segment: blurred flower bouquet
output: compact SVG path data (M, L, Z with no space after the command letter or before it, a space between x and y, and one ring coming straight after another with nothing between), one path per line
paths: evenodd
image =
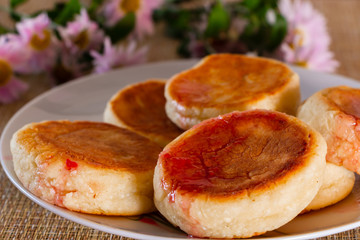
M271 57L296 65L306 67L310 69L328 72L334 71L338 65L329 49L330 39L327 32L325 18L313 8L310 2L303 0L266 0L216 1L191 1L170 0L160 9L155 11L155 19L166 23L166 31L168 35L181 41L178 53L185 57L201 57L212 53L227 52L247 54Z
M28 84L18 79L18 74L46 73L53 77L54 83L58 84L91 73L102 73L114 68L146 62L147 46L138 47L142 41L154 32L154 22L165 22L166 35L180 40L179 54L184 57L201 57L212 53L227 52L249 54L271 57L293 64L317 70L331 72L335 70L338 65L329 49L330 42L324 17L307 2L299 0L222 0L117 0L91 0L87 6L76 0L70 0L65 3L57 3L52 9L31 14L26 16L19 13L16 8L27 0L10 0L9 8L4 9L16 23L14 30L0 26L0 103L8 103L15 99L28 88Z
M16 78L20 74L46 73L53 77L56 85L89 73L103 73L113 68L146 62L147 46L138 48L138 43L145 37L153 33L152 11L161 5L162 0L112 0L108 1L98 0L92 0L88 6L81 4L79 0L71 0L65 3L57 3L52 10L38 12L27 16L18 13L16 8L27 0L10 0L10 6L6 9L0 9L7 12L16 23L15 29L8 29L0 25L0 103L8 103L15 99L28 88L28 84Z

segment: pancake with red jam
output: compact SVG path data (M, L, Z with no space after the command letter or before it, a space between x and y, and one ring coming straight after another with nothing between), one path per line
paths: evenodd
M184 71L173 76L166 84L165 92L166 102L166 112L169 118L178 126L183 129L187 129L204 120L237 110L241 111L253 109L263 109L274 110L294 115L296 112L300 99L299 76L285 64L271 59L233 54L215 54L206 57L192 68Z
M189 234L198 237L221 238L243 238L255 236L275 229L287 223L301 212L313 199L320 187L325 165L326 143L320 134L296 118L279 112L263 110L252 110L241 112L237 111L204 121L185 132L165 147L159 157L154 176L154 199L157 209L173 224Z
M86 213L108 215L136 215L153 211L155 207L153 203L153 188L151 183L158 155L161 151L160 147L146 138L128 130L104 123L81 121L72 122L68 121L44 121L46 122L28 124L16 132L11 141L11 149L13 156L15 172L24 186L37 196L50 203L75 211Z

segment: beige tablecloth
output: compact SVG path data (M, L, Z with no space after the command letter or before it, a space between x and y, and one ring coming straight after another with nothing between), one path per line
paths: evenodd
M67 220L44 209L33 202L23 195L20 191L15 188L5 175L4 171L0 167L0 239L129 239L127 238L113 235L89 228ZM360 80L360 0L313 0L314 6L320 11L324 13L328 21L328 26L330 34L332 38L332 49L341 65L338 70L338 73L355 79ZM50 88L50 84L48 80L45 76L32 76L27 78L31 86L30 90L19 100L13 103L6 105L0 105L0 133L3 130L6 124L13 114L17 111L26 103L38 95ZM176 46L176 42L163 37L161 32L149 40L150 50L149 61L162 61L177 58L175 51ZM360 239L360 228L326 237L320 239ZM5 0L0 0L0 5L4 4ZM0 21L4 19L0 14Z

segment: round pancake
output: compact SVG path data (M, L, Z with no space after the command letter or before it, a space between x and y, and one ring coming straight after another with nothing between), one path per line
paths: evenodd
M46 121L39 123L31 123L18 130L13 136L11 143L15 172L24 186L37 196L50 203L75 211L94 214L115 215L135 215L154 211L153 196L153 189L151 182L158 155L161 149L158 145L135 133L109 124L83 121L72 122L68 121Z
M278 61L264 58L232 54L215 54L204 58L202 61L192 68L175 75L166 84L165 92L166 102L166 112L170 119L182 129L187 129L196 124L206 119L237 110L241 111L252 109L264 109L280 111L290 114L295 114L300 100L299 76L288 67L288 66Z
M325 165L326 144L321 135L296 118L278 112L262 110L252 110L241 112L237 111L204 121L185 132L166 146L160 155L155 169L154 180L154 199L156 207L169 221L189 234L198 237L221 238L252 237L277 228L291 220L303 210L313 199L320 187Z
M360 150L360 133L360 89L356 89L343 86L339 86L321 90L307 99L299 108L297 116L321 133L327 142L328 150L326 160L340 166L343 166L349 170L360 174Z
M348 170L342 166L338 166L332 163L327 162L321 186L317 194L310 204L304 209L304 213L313 210L317 210L334 204L340 201L350 194L353 188L355 181L355 176L354 172Z
M183 132L167 117L165 110L165 99L164 95L165 81L152 79L147 81L127 86L115 94L108 103L104 113L104 121L119 126L127 128L154 141L163 147Z

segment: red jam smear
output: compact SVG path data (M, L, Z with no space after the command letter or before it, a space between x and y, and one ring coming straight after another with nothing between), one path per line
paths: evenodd
M158 226L157 222L150 218L146 217L142 217L139 221L145 223L156 226Z
M66 162L66 168L65 166L66 170L67 170L71 171L76 169L78 166L78 164L76 162L72 161L69 159L67 159Z
M174 142L160 154L160 162L164 169L164 178L161 184L165 190L169 190L169 202L175 201L175 191L184 191L188 193L207 193L211 195L232 195L247 189L255 187L282 177L290 170L295 168L303 163L301 156L305 154L308 144L308 131L298 126L289 122L284 114L259 110L255 110L241 113L235 112L205 121L191 129L187 136Z
M231 54L218 54L211 55L204 60L201 65L183 72L177 75L173 78L168 90L173 99L183 106L202 106L211 107L215 106L222 107L248 101L249 98L259 98L263 93L275 92L287 82L293 73L288 67L280 63L263 59ZM225 94L225 100L221 100Z

